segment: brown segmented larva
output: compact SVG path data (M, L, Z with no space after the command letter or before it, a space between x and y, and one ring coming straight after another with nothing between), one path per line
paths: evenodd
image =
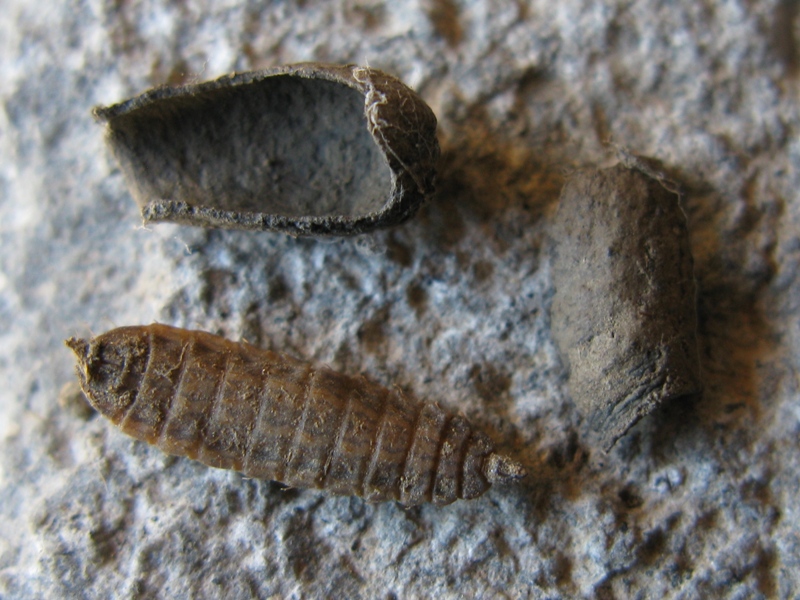
M493 484L518 480L526 474L521 465L495 452L491 439L473 428L463 416L448 413L434 404L411 401L399 392L282 354L261 350L245 343L236 343L208 333L155 325L118 328L87 341L74 338L65 341L78 357L81 386L94 407L130 436L155 445L167 453L187 456L214 467L238 470L250 477L275 480L291 486L323 489L335 494L358 495L369 501L396 500L407 506L428 502L444 506L459 498L472 499L481 495Z

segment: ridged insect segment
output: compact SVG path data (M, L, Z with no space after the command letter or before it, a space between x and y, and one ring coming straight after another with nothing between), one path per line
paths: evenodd
M361 496L369 501L396 500L407 506L428 502L444 506L459 498L472 499L481 495L494 483L512 482L526 475L522 466L497 452L487 435L475 430L464 417L446 412L434 404L414 402L400 394L359 377L351 377L297 359L206 333L155 325L117 328L88 341L72 338L65 342L77 354L80 383L93 406L129 436L155 445L167 453L187 456L213 467L239 470L249 477L275 480L294 487L318 488L336 494Z

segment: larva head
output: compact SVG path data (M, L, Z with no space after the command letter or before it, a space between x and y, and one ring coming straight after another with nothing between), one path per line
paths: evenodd
M492 484L502 484L514 482L526 476L526 471L522 465L506 456L492 453L486 459L483 466L483 472L487 480Z
M473 431L465 452L462 469L462 480L460 497L466 499L476 498L484 493L492 484L502 484L517 481L526 475L524 468L518 463L505 456L495 453L493 441L484 434L478 431Z
M148 347L145 339L126 328L118 328L88 341L76 338L70 338L64 342L76 355L78 362L77 372L83 390L93 407L113 422L118 424L126 410L136 397L139 385L147 364Z

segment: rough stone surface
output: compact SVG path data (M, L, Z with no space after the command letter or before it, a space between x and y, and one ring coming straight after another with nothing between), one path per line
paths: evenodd
M0 13L0 432L0 597L324 597L378 597L795 598L800 592L800 217L799 12L792 0L637 2L455 0L222 2L62 2L43 5L6 0ZM155 321L213 331L370 377L467 415L525 463L532 475L519 488L493 489L478 501L408 509L280 487L179 459L127 438L82 408L65 337ZM302 60L365 63L398 76L421 94L439 116L443 154L438 195L413 222L366 238L322 242L270 233L207 231L170 225L145 228L89 112L165 82L187 82ZM587 442L550 335L551 266L543 245L566 169L611 164L607 140L662 161L671 178L683 183L699 293L700 345L705 392L698 401L670 403L644 419L607 455Z

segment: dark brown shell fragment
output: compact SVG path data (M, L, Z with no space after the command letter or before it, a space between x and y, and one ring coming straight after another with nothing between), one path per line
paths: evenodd
M354 378L286 356L205 333L155 324L148 326L118 328L87 341L71 338L66 343L77 354L79 382L94 407L128 435L155 445L167 453L183 455L214 467L239 470L249 477L271 479L293 486L324 489L334 494L359 495L370 501L396 500L408 506L428 502L443 505L480 496L494 483L507 483L525 476L520 464L494 452L494 444L463 417L446 412L434 404L419 403L362 378Z
M580 411L588 418L590 426L599 433L607 450L636 422L666 400L699 392L701 388L696 332L697 323L695 283L686 220L675 193L667 191L659 181L638 170L619 165L609 169L581 171L571 178L563 189L553 228L553 278L555 289L551 315L553 336L569 369L570 391Z
M423 201L432 194L439 151L434 114L420 97L396 78L367 67L305 63L225 76L214 81L185 86L157 88L117 105L95 108L94 115L108 124L108 142L122 169L146 222L166 221L209 227L283 231L295 235L352 235L398 224L413 216Z

